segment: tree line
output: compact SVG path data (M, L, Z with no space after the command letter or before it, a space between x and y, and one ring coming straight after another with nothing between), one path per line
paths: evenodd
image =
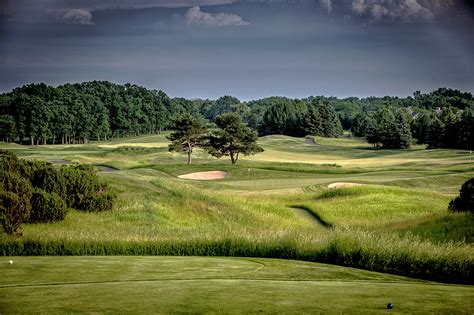
M474 108L472 107L462 110L450 106L443 108L438 108L434 110L423 109L415 113L405 108L380 108L379 110L365 114L361 113L355 117L352 129L353 135L361 137L365 137L367 141L375 146L381 146L385 148L408 148L412 142L412 138L415 138L417 143L422 144L426 144L428 149L441 148L454 148L470 150L474 149Z
M367 141L377 147L394 148L406 148L414 141L427 144L429 148L442 147L472 149L472 125L474 102L472 94L453 89L441 88L426 94L417 91L411 96L404 98L387 96L362 98L352 97L340 99L335 97L313 96L301 99L274 96L257 100L243 102L232 96L223 96L216 100L169 97L163 91L151 90L132 84L119 85L104 81L95 81L52 87L45 84L31 84L16 88L10 92L0 95L0 139L30 144L63 143L86 143L90 140L105 140L116 137L124 137L145 134L154 134L171 128L175 119L185 113L215 123L219 116L226 113L237 113L245 124L260 135L279 134L294 136L314 135L328 137L338 137L347 129L357 136L366 137Z
M179 99L171 99L162 91L150 90L131 84L119 85L108 82L101 82L96 81L77 84L67 84L56 88L42 84L32 84L17 88L11 92L2 95L0 99L0 136L7 141L16 141L23 142L26 137L30 144L44 144L48 142L65 144L78 143L87 143L90 139L105 140L109 138L158 133L168 127L170 116L184 112L193 112L190 102Z

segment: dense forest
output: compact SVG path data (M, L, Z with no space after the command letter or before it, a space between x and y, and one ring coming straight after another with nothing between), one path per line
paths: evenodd
M171 98L162 91L151 90L132 84L119 85L102 81L95 81L54 87L43 84L31 84L16 88L10 92L0 95L0 139L28 144L62 144L85 143L92 139L101 141L116 137L158 133L171 127L173 120L185 113L202 117L213 123L220 114L231 112L238 113L244 122L261 135L280 134L295 136L312 135L330 137L342 136L344 130L349 130L353 135L365 138L376 147L393 148L407 148L414 142L427 144L429 148L447 147L452 148L473 149L474 119L474 99L471 93L465 93L458 90L442 88L426 94L416 91L412 96L404 98L386 96L362 98L353 97L341 99L335 97L313 96L302 99L292 99L284 97L271 97L245 102L231 96L224 96L214 100Z

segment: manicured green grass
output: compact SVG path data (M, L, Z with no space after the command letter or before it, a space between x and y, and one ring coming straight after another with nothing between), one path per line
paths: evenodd
M117 313L129 312L136 313L260 313L317 313L376 313L385 311L387 303L393 303L395 313L471 313L474 299L474 288L468 286L446 285L354 269L328 265L288 260L248 258L162 257L16 257L4 258L0 264L2 277L0 281L0 310L1 314L36 313L66 313L70 312ZM14 263L8 265L8 259L12 259Z

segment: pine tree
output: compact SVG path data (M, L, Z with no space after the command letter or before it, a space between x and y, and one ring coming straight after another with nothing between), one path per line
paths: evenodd
M460 117L459 113L448 106L443 112L441 119L443 123L444 128L443 129L441 142L443 147L449 147L451 148L456 147L458 136L458 131L459 127Z
M304 120L305 127L304 128L307 133L313 135L327 137L336 137L341 136L343 132L341 123L339 118L334 109L329 102L315 99L308 107L308 112L306 117Z
M305 128L304 128L307 134L312 135L319 136L323 136L323 122L320 114L318 110L315 106L309 106L307 115L304 119Z
M426 144L428 145L428 149L430 149L439 148L443 146L443 138L442 140L444 127L440 119L436 116L434 116L430 125L428 128L428 134L426 138Z
M395 116L395 140L393 144L394 148L401 148L405 149L410 147L412 139L410 128L410 126L405 117L399 110Z
M364 113L358 113L355 117L353 121L353 123L351 129L352 134L357 137L365 137L366 133L367 125L367 115Z
M374 147L378 147L381 141L378 124L376 119L372 116L367 116L365 137L367 142L374 145Z
M459 129L458 132L457 146L462 149L469 150L474 150L474 109L466 109L461 116Z
M333 107L327 102L319 102L318 106L318 110L321 117L323 129L323 137L337 137L342 135L342 126L340 121Z
M425 112L420 113L417 118L413 120L412 124L411 129L413 136L414 137L418 140L418 143L426 143L427 139L429 136L429 128L432 123L433 118L431 113L427 111L423 111Z
M385 108L378 111L376 116L377 120L377 125L381 143L384 148L397 148L397 133L395 123L395 118L393 112L391 108Z
M256 133L246 126L242 121L241 117L236 113L226 113L217 117L215 122L218 128L219 129L214 130L209 137L208 148L210 154L218 158L225 156L229 156L232 164L235 164L238 160L240 154L247 155L252 155L258 153L263 152L263 149L257 145L257 137Z
M188 166L192 161L192 152L195 147L203 146L205 142L205 135L208 129L203 120L197 117L194 117L187 113L174 120L171 129L175 131L166 138L172 142L169 146L169 151L183 152L187 153L188 158L187 162Z

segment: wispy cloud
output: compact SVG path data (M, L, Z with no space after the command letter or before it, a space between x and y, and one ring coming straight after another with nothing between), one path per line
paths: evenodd
M62 21L68 24L89 25L94 25L91 12L85 9L70 9L65 12L62 16Z
M243 20L240 16L232 14L221 13L213 14L201 11L199 6L190 8L186 13L185 18L188 25L200 25L210 27L238 26L250 25L250 23Z
M320 5L326 10L327 10L328 13L331 13L332 9L332 0L319 0Z
M352 0L352 12L357 15L371 18L372 20L382 22L392 22L399 21L403 22L424 21L432 21L435 19L435 15L431 10L430 6L422 6L418 0Z

